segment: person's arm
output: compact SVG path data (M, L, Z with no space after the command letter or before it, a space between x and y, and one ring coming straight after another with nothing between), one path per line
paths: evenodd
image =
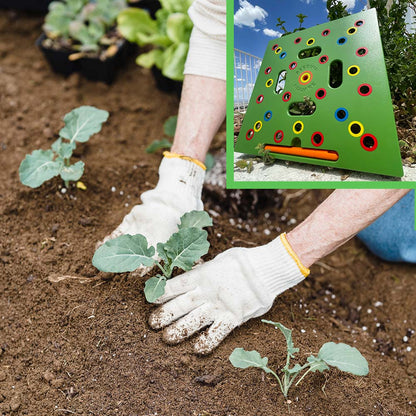
M287 234L287 239L305 267L309 267L317 261L329 254L352 238L360 231L373 222L411 190L382 189L374 190L361 190L337 189L301 223L297 227Z
M253 248L232 248L222 253L212 260L188 272L167 281L164 295L158 299L157 303L164 304L149 317L149 325L156 329L165 327L164 338L167 343L178 343L205 327L210 326L207 332L200 336L195 345L195 353L208 354L236 327L254 317L261 316L270 309L276 296L302 281L309 273L308 267L347 241L363 228L375 220L406 194L409 190L337 190L326 200L304 221L287 235L283 234L264 246Z

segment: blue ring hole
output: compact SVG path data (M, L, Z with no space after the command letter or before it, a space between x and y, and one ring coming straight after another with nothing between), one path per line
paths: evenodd
M288 53L285 52L281 53L280 58L281 59L282 59L286 58L287 54Z
M343 45L347 43L347 38L345 37L341 37L337 40L337 44L339 45Z
M272 117L272 111L266 111L264 115L264 119L266 122L270 120Z
M338 108L335 112L335 117L338 121L342 122L348 119L349 115L348 111L346 108L340 107L342 108Z

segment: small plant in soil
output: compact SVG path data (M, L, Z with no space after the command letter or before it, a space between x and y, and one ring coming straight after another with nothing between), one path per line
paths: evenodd
M171 278L175 267L188 272L198 260L208 252L210 244L207 239L208 233L202 228L212 226L212 220L205 211L191 211L182 216L176 232L164 243L157 243L156 247L148 246L148 242L145 236L141 234L131 235L124 235L108 241L96 250L92 262L95 267L102 271L115 273L132 272L142 265L148 267L157 266L162 273L150 278L146 282L144 290L146 300L151 303L164 294L167 279ZM154 258L156 250L160 260Z
M51 149L45 150L35 150L22 161L19 168L19 174L21 183L32 188L36 188L42 185L46 181L54 177L60 175L67 188L70 181L78 181L81 177L84 171L85 163L81 161L71 164L70 160L77 143L84 143L88 141L92 135L100 131L104 122L109 118L109 112L90 106L81 106L66 114L64 118L65 126L60 130L58 139L52 144Z
M43 43L45 47L56 49L68 49L81 52L77 57L81 57L89 53L96 55L101 51L101 59L115 54L122 39L115 29L116 19L119 13L127 7L125 0L97 0L93 2L89 0L66 0L62 1L55 1L50 4L43 28L47 38Z
M158 150L163 149L169 149L172 145L171 139L174 137L176 129L177 121L177 116L170 116L165 122L163 126L164 134L168 137L165 137L160 140L154 140L146 149L146 153L154 153Z
M324 344L319 351L317 356L311 355L307 358L307 362L303 365L297 364L290 368L290 361L299 350L295 348L292 339L292 331L281 324L263 319L262 322L270 324L279 329L283 334L286 340L287 346L287 353L286 364L281 370L283 376L280 377L272 370L267 366L268 362L268 357L263 357L256 351L247 351L242 348L236 348L229 357L229 359L234 367L246 369L252 367L260 368L267 373L273 375L277 380L284 397L287 398L288 392L290 388L298 376L305 370L306 370L296 383L296 387L308 373L312 372L330 370L329 366L333 366L343 371L351 373L355 375L364 376L368 374L368 364L366 360L357 349L346 344L330 342Z

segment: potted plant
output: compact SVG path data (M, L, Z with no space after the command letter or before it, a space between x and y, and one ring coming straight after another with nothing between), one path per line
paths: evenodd
M125 0L97 0L93 2L88 0L66 0L62 1L54 1L50 4L43 28L44 33L37 39L37 44L54 71L67 76L74 72L79 72L90 80L105 82L109 84L114 80L117 70L125 60L130 50L129 44L122 37L116 27L116 19L119 12L127 7Z
M152 68L158 88L167 91L180 90L183 79L184 66L188 51L190 37L193 25L187 13L192 0L160 0L161 7L155 14L154 20L146 10L131 8L122 11L117 18L119 32L129 41L137 44L142 47L148 45L152 47L150 51L141 53L136 60L137 64L146 68Z
M0 0L0 8L5 9L10 9L19 10L30 11L47 12L49 3L53 0L35 0L37 1L31 0Z

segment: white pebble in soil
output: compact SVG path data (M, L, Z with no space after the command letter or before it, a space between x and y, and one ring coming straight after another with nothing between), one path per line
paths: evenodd
M111 187L111 192L113 192L113 194L116 190L116 187L112 186L114 187Z
M67 188L62 188L61 191L62 194L65 194L67 192Z
M403 338L403 342L407 343L409 340L408 336L404 336Z
M265 229L264 232L265 236L266 234L267 236L271 234L271 231L269 229Z
M406 346L406 351L409 352L412 350L412 347L408 346L407 348Z

